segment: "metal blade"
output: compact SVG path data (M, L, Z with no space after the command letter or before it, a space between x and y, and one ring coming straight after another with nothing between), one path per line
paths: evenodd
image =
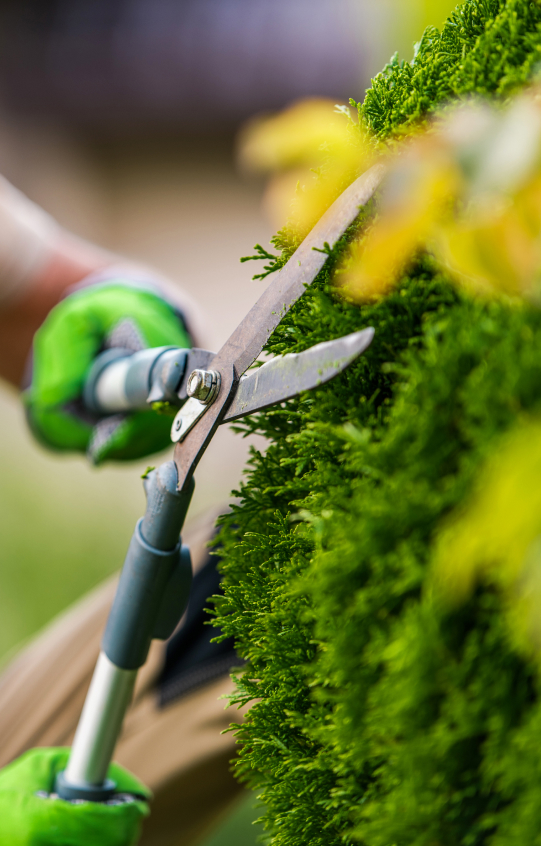
M176 445L174 457L179 477L179 490L184 490L189 485L192 474L221 421L225 408L234 396L239 378L257 358L271 334L290 307L313 281L327 260L327 253L318 252L327 242L332 248L357 217L361 208L373 197L385 173L384 166L376 165L356 180L332 205L305 239L284 267L276 274L274 279L209 365L221 374L221 388L218 397L197 422L182 442Z
M223 362L233 367L238 379L260 354L269 337L292 305L313 281L328 259L328 254L323 249L327 243L332 249L358 215L360 210L373 196L386 172L382 165L376 165L352 183L325 213L307 236L285 266L275 274L270 284L218 353L213 365L217 370Z
M291 398L303 391L311 390L329 381L345 369L370 346L374 335L374 328L369 328L332 341L321 343L303 352L275 358L241 378L233 401L227 410L222 422L229 422Z

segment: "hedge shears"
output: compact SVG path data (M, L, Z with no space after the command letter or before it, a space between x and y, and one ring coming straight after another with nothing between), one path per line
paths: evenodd
M383 175L383 168L377 165L358 178L333 204L293 254L217 354L205 350L165 347L132 353L120 348L106 350L97 357L88 375L83 398L88 409L105 417L162 402L178 407L170 435L175 446L174 458L148 474L144 482L147 501L145 516L136 523L102 641L101 650L73 742L68 765L56 779L55 793L65 800L114 801L115 784L107 778L107 772L132 694L138 670L145 663L152 638L167 639L173 633L187 607L192 574L189 550L181 544L180 536L194 488L194 470L219 425L226 424L320 386L342 372L369 347L375 331L370 327L338 339L327 341L300 353L276 357L251 370L276 326L321 271L332 249L377 190Z

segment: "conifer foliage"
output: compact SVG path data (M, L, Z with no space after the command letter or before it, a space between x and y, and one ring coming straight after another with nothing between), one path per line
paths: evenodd
M401 133L449 100L474 94L505 97L530 80L541 59L541 8L540 3L522 0L469 0L457 7L440 32L434 27L427 28L416 48L413 63L402 61L395 55L382 73L377 76L361 107L361 112L372 132L382 138Z
M241 747L237 773L260 790L272 843L278 846L327 846L360 843L370 846L522 846L541 842L541 712L538 671L515 648L503 623L502 598L492 584L480 583L468 600L454 609L435 602L428 589L434 536L445 517L466 500L483 463L519 416L537 411L541 403L541 311L533 306L513 307L499 301L477 302L457 293L427 257L420 259L386 299L359 306L337 299L332 289L333 272L350 232L333 252L318 279L284 319L268 343L269 353L295 352L371 325L377 330L372 346L354 366L323 388L250 419L241 429L262 433L268 440L267 451L253 453L234 511L224 519L220 536L225 595L214 599L217 621L226 636L233 635L248 667L238 677L235 701L253 703L239 734ZM360 111L373 134L383 138L399 133L450 98L476 91L505 97L530 78L541 55L541 4L524 0L470 0L458 8L440 33L430 28L422 38L412 65L394 60L374 82ZM293 248L277 237L279 267Z

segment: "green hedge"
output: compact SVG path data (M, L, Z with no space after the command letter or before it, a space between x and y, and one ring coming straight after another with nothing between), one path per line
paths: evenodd
M539 408L541 397L541 311L463 299L424 257L386 300L360 308L335 298L330 281L344 243L340 244L313 286L284 319L267 345L270 352L299 351L321 341L372 325L377 329L373 345L357 364L330 384L281 408L253 417L245 428L268 437L268 450L253 455L240 492L241 502L222 523L224 599L216 599L217 621L250 663L237 682L237 702L255 701L239 734L242 745L236 771L263 795L272 842L281 846L319 846L360 842L369 846L471 846L485 843L524 846L541 842L541 713L536 672L511 646L502 621L501 599L494 589L481 584L466 604L451 612L433 607L424 594L435 532L444 517L466 498L486 457L519 415ZM541 5L523 0L469 0L452 15L440 34L431 28L422 38L412 66L394 60L373 83L361 111L373 134L387 138L451 97L476 90L505 96L530 77L541 54Z
M529 81L537 70L541 59L541 43L540 39L541 9L538 2L521 0L471 0L457 7L440 32L434 27L428 27L417 46L413 63L400 62L397 55L376 79L367 94L361 111L373 134L383 138L406 131L409 126L451 99L475 94L505 97Z

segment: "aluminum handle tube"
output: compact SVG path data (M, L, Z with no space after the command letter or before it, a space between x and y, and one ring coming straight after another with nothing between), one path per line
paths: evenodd
M103 651L99 656L73 743L70 758L65 774L65 781L69 784L83 789L102 786L106 781L107 772L127 708L131 702L137 671L121 669L111 662Z
M130 400L126 394L126 379L132 361L128 357L117 360L104 369L96 383L94 391L95 402L101 413L106 414L113 414L132 410ZM144 399L146 404L146 396Z

